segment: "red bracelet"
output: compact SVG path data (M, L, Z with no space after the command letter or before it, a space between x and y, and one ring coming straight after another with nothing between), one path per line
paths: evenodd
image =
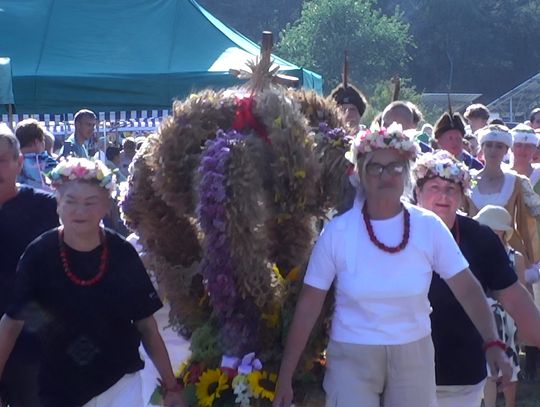
M165 392L166 393L170 392L175 393L179 393L183 390L181 385L177 383L177 384L172 387L168 388L164 386L163 385L163 389Z
M497 347L506 352L507 348L506 344L503 341L499 340L492 340L484 343L482 347L483 351L486 352L489 348L496 347Z

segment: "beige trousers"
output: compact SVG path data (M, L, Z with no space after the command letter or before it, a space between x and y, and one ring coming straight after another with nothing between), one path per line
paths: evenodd
M327 351L327 359L326 372L323 385L326 393L326 407L436 407L434 351L430 335L422 339L408 344L383 346L375 345L362 345L330 341Z

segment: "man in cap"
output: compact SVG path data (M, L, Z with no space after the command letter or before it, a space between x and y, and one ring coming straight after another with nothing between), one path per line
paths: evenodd
M331 98L335 100L342 110L344 115L345 122L350 129L355 130L359 130L360 122L367 106L367 101L364 95L353 85L349 84L345 86L342 83L331 92Z
M478 160L472 156L463 149L463 138L466 134L464 121L459 113L452 113L444 112L435 124L434 133L436 142L440 148L449 152L455 156L459 160L466 164L471 169L479 170L483 168L483 164Z

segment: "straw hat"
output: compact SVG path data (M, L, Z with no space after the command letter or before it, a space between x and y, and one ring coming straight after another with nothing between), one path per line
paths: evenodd
M493 205L487 205L482 208L474 218L478 222L489 227L495 231L504 231L505 233L506 240L509 240L513 232L512 222L512 218L508 211L504 207Z

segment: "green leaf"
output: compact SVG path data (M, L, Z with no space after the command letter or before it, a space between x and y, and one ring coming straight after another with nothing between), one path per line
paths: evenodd
M150 405L161 406L163 405L163 400L164 400L161 388L162 387L156 386L150 398L149 403Z
M196 406L197 404L196 388L194 384L190 384L186 386L184 391L184 395L186 402L189 406Z

